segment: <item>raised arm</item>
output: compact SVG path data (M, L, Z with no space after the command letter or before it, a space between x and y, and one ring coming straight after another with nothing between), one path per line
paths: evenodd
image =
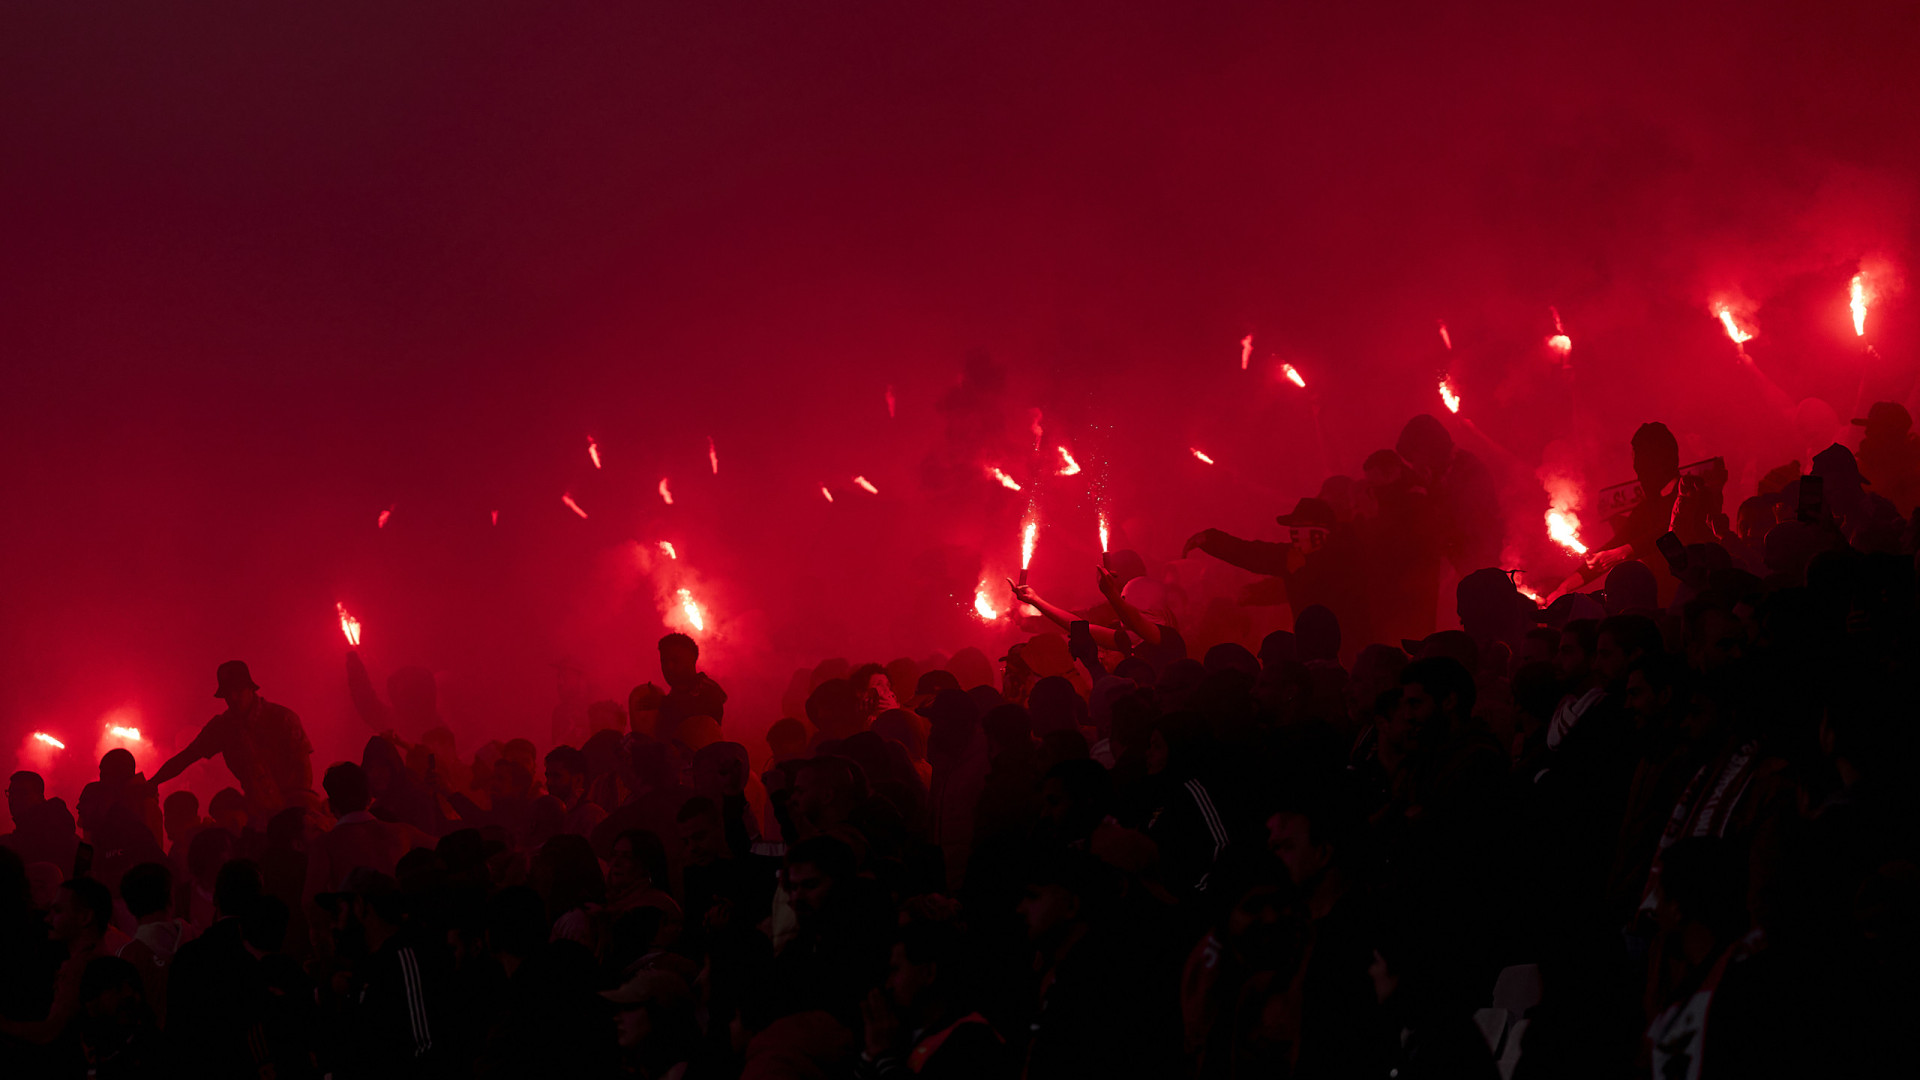
M1231 565L1256 573L1274 576L1284 575L1289 572L1287 561L1292 549L1291 544L1241 539L1216 529L1205 529L1189 538L1183 547L1183 557L1197 549Z
M1009 580L1009 585L1017 601L1034 607L1044 616L1065 630L1070 630L1072 625L1079 617L1072 612L1046 601L1031 585L1019 585ZM1096 644L1105 649L1118 649L1116 633L1113 629L1092 624L1090 631Z
M1102 565L1096 569L1099 589L1108 600L1124 626L1147 645L1158 645L1161 640L1161 629L1159 625L1146 618L1144 614L1124 599L1121 579Z

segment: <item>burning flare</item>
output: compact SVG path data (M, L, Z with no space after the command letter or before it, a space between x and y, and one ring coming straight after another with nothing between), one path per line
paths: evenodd
M1283 363L1282 368L1282 373L1289 381L1293 382L1296 386L1305 389L1306 383L1303 377L1291 363Z
M1025 585L1037 538L1037 519L1030 508L1028 517L1023 528L1019 584Z
M1723 326L1728 337L1737 345L1742 345L1753 338L1752 333L1741 328L1735 320L1730 308L1723 306L1717 312L1717 316ZM1864 317L1857 314L1856 319Z
M677 590L677 597L684 615L694 630L704 632L705 626L704 620L700 607L692 597L689 589L682 587Z
M563 494L561 502L580 517L585 520L588 516L587 512L574 500L570 494Z
M37 741L54 749L59 750L63 750L66 748L63 742L49 734L42 732L34 732L32 737Z
M834 499L830 490L823 484L820 489L821 493L829 503L833 503Z
M588 442L588 454L592 464L595 469L602 469L602 461L596 441L589 435Z
M878 495L878 488L862 475L853 477L854 483L869 493Z
M1864 336L1865 323L1869 297L1866 288L1863 274L1856 273L1851 279L1849 304L1856 336Z
M977 586L973 601L974 611L983 621L994 622L1000 618L1001 614L993 605L988 588L984 582Z
M670 559L677 560L677 553L674 546L671 542L662 540L658 544L659 549Z
M390 519L393 513L394 508L391 504L390 507L380 512L377 519L377 528L383 529Z
M1022 486L998 467L994 466L987 469L987 474L1009 490L1018 492L1022 490Z
M358 619L345 611L343 603L337 601L336 606L341 630L350 648L359 648L361 641L362 624Z
M1199 449L1190 447L1190 451L1195 458L1203 463L1210 465L1215 465L1215 460Z
M1443 403L1450 413L1458 413L1462 401L1453 390L1448 379L1443 378L1438 385L1439 393Z
M1104 555L1109 552L1109 524L1103 511L1098 517L1098 532L1101 550Z
M1241 366L1243 371L1249 369L1253 339L1253 335L1249 334L1241 338Z
M709 445L709 457L712 474L718 475L718 461L716 444L713 437L709 436L707 441Z
M1572 345L1570 337L1564 334L1557 334L1547 338L1547 346L1563 356L1569 355Z
M138 728L115 725L109 725L107 731L110 736L132 742L144 742L143 738Z
M1452 347L1449 331L1444 321L1440 320L1438 323L1439 334L1445 348L1450 351Z
M1079 474L1082 470L1066 447L1060 445L1057 449L1062 461L1062 465L1057 474L1061 476L1071 476Z
M674 500L669 485L668 479L664 477L660 480L657 490L664 503L669 506L674 505Z
M1590 549L1578 538L1579 519L1573 512L1556 506L1548 511L1545 518L1548 534L1551 539L1575 555L1586 555Z

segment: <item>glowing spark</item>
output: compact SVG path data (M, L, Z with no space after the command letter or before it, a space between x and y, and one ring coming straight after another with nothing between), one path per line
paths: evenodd
M890 419L895 418L896 412L896 400L894 390L892 385L887 385L885 392L885 400L887 407L888 414Z
M820 489L821 493L829 503L833 503L834 499L832 493L826 486L822 485Z
M1249 334L1241 338L1241 366L1243 371L1249 369L1252 348L1253 336Z
M1024 526L1022 540L1021 571L1026 571L1030 566L1037 538L1037 520L1030 517Z
M580 517L585 520L588 516L587 512L574 500L570 494L563 494L561 502Z
M1575 555L1587 555L1589 548L1578 538L1579 518L1570 511L1556 507L1546 513L1546 522L1549 538Z
M1450 413L1458 413L1462 401L1451 388L1449 380L1443 378L1439 384L1439 393L1443 403Z
M1865 323L1868 301L1865 285L1862 274L1854 274L1850 284L1850 307L1856 336L1864 336Z
M677 553L673 544L668 541L660 541L657 546L670 559L677 560Z
M1109 549L1109 526L1103 511L1099 516L1098 523L1098 531L1101 550L1104 555Z
M144 741L138 728L110 725L107 730L111 736L129 741L138 742Z
M362 624L359 620L345 611L343 603L337 602L336 607L342 632L350 648L358 648L361 642Z
M1282 372L1284 376L1298 387L1302 388L1306 388L1306 383L1302 375L1289 363L1282 364Z
M1570 354L1572 345L1570 337L1564 334L1556 334L1547 339L1547 346L1563 356Z
M1040 451L1043 439L1042 416L1042 411L1037 408L1030 409L1031 421L1030 430L1034 438L1034 451Z
M974 599L974 611L983 621L992 622L998 620L1002 614L994 607L986 584L982 583L977 587Z
M588 452L591 462L596 469L602 469L602 461L596 441L590 436L588 439Z
M668 479L663 477L660 481L657 490L664 503L669 506L674 504L673 496L670 490Z
M41 743L58 750L65 750L65 744L58 739L48 734L41 732L35 732L32 737Z
M707 441L709 445L709 457L712 474L718 475L718 464L717 449L713 437L709 436Z
M1022 486L998 467L988 467L987 474L992 478L998 481L1003 487L1017 492L1022 490Z
M874 485L863 476L857 476L852 479L854 483L871 494L878 495L878 488Z
M1439 334L1445 348L1450 351L1452 347L1449 331L1444 321L1438 321L1438 326Z
M1190 448L1190 451L1195 458L1203 463L1210 465L1214 465L1216 461L1207 454L1197 448Z
M1722 306L1716 314L1721 322L1729 338L1737 345L1741 345L1752 339L1753 335L1739 326L1729 308Z
M705 628L703 615L699 606L692 597L688 588L679 588L677 592L677 597L680 603L682 612L694 630L703 632Z
M1071 476L1079 474L1082 470L1066 447L1060 445L1057 449L1062 461L1062 465L1057 474L1061 476Z
M394 507L390 507L380 512L377 519L377 527L383 529L390 519L392 515Z

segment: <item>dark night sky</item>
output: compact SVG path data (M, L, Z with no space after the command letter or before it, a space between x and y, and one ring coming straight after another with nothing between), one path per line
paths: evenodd
M1696 456L1726 453L1738 485L1827 435L1793 430L1741 372L1707 305L1735 298L1759 331L1748 351L1790 399L1824 398L1845 422L1857 395L1905 397L1917 364L1900 278L1914 251L1920 7L1909 3L1628 5L978 4L960 5L12 5L0 11L0 286L4 621L0 626L0 742L12 751L33 728L91 733L113 709L176 742L210 713L214 665L245 656L270 695L303 713L325 760L365 738L342 690L335 601L362 614L376 675L408 662L436 668L463 738L527 732L543 743L562 657L603 697L653 675L661 590L690 584L717 614L708 665L736 690L738 731L758 733L794 666L1007 642L964 614L973 582L1009 564L1023 501L979 476L989 460L1036 482L1045 533L1035 581L1072 603L1087 600L1094 479L1130 540L1157 563L1206 524L1251 531L1435 405L1433 382L1448 363L1478 425L1512 451L1524 476L1558 438L1597 485L1624 477L1630 427L1664 417ZM1864 360L1846 319L1844 284L1866 258L1885 288L1872 321L1881 359ZM973 349L989 352L1006 380L962 418L939 409ZM1021 450L1030 406L1089 471L1070 483ZM1571 379L1542 350L1553 305L1576 342ZM1332 460L1324 461L1308 397L1275 378L1280 358L1307 374ZM643 574L632 542L674 541L684 561ZM1258 364L1238 370L1238 339L1251 331ZM1185 454L1194 444L1223 460L1209 472Z

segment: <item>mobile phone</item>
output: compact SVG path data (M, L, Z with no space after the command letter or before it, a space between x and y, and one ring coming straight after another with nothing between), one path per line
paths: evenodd
M78 843L76 849L72 877L76 879L89 876L94 859L95 850L92 844L83 841Z
M1668 531L1656 540L1656 547L1665 556L1671 572L1675 575L1683 574L1687 565L1687 555L1685 546L1674 531Z
M1822 513L1824 500L1824 477L1810 474L1800 477L1797 511L1797 519L1803 522L1816 522Z

